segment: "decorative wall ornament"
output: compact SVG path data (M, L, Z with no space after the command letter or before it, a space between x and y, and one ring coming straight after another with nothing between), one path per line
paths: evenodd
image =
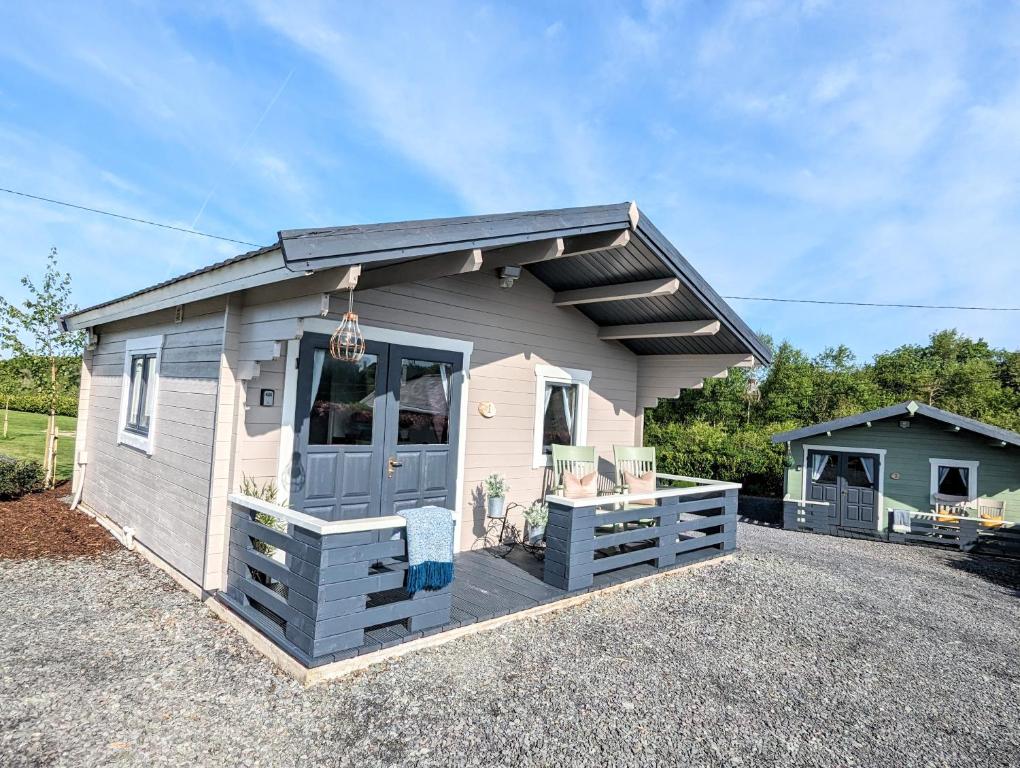
M358 315L353 310L353 288L349 293L349 309L343 316L342 321L332 335L330 341L330 354L335 359L348 362L359 362L365 354L365 338L360 328Z
M479 414L485 418L493 418L496 414L496 407L494 403L490 401L479 402L478 409Z

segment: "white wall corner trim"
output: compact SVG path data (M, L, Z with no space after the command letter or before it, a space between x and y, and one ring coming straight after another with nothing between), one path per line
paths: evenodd
M151 456L155 444L158 404L161 357L164 337L159 335L128 339L125 346L118 428L118 444L133 447ZM140 354L153 354L154 356L147 386L152 394L148 428L144 435L127 428L130 399L131 366L133 357Z
M576 414L577 422L574 439L574 445L584 445L587 440L589 391L592 372L586 370L566 368L538 363L535 367L536 382L535 397L535 417L533 439L533 468L543 468L551 465L551 456L543 454L543 431L545 415L545 400L544 395L546 383L577 384L577 393Z

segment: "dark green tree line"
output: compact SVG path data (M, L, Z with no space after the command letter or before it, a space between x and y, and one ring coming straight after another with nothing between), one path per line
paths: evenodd
M727 378L706 380L703 390L684 390L678 399L663 401L646 417L646 443L660 448L662 471L742 481L748 493L780 494L783 446L772 446L768 439L774 432L825 421L901 402L913 400L1009 429L1020 431L1020 352L994 348L982 339L973 340L951 329L933 333L926 345L910 344L876 355L871 362L860 362L846 345L830 348L811 358L785 340L776 347L765 337L774 353L770 367L732 370Z

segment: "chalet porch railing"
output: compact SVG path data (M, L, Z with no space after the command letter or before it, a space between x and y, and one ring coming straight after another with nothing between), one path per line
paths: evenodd
M897 543L914 543L950 547L964 551L1020 557L1020 525L1007 521L995 521L962 515L952 515L945 512L909 512L910 532L898 532L893 529L893 511L889 509L888 516L889 541Z
M544 564L544 581L552 586L569 591L592 587L595 575L642 563L650 563L657 568L667 568L719 556L734 550L736 545L737 497L740 484L671 475L657 474L659 482L684 482L687 487L662 488L653 492L617 494L579 499L570 499L557 495L546 496L549 511ZM634 501L652 500L655 506L634 506Z
M249 496L234 493L228 497L232 507L227 589L219 598L308 667L333 661L333 654L362 646L366 629L392 624L407 634L443 625L450 621L451 588L408 595L404 587L407 558L404 517L388 516L342 521L327 521ZM262 514L271 517L279 528L258 519Z
M807 531L817 533L828 533L839 534L834 503L808 500L783 499L783 527L787 530Z

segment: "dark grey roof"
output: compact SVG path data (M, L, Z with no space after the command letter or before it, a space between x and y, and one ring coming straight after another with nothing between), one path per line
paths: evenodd
M771 439L773 443L789 442L850 427L858 426L867 422L917 414L945 423L994 440L1020 447L1020 434L940 409L913 401L906 402L843 418L773 435Z
M611 205L310 230L287 230L279 233L284 259L290 269L304 271L359 264L389 264L453 250L501 247L531 241L627 229L632 229L632 237L626 246L528 265L527 269L556 292L660 278L679 278L682 288L675 294L622 301L584 304L575 307L599 326L688 320L719 319L722 329L713 336L631 339L620 342L638 354L751 354L761 363L771 362L771 352L660 231L631 202Z
M285 262L289 268L297 271L407 259L457 250L499 247L536 240L563 237L629 228L632 203L610 205L398 222L340 227L280 231L279 236Z
M749 354L765 365L771 361L771 352L656 227L630 202L609 205L340 227L280 231L278 243L222 261L135 292L73 313L77 316L279 248L286 268L303 272L357 264L376 267L456 250L498 248L535 241L628 230L632 233L627 245L529 265L524 267L556 292L660 278L677 278L682 284L678 293L623 301L582 304L575 307L599 326L692 320L719 320L721 328L716 335L645 339L629 339L619 342L638 354Z

